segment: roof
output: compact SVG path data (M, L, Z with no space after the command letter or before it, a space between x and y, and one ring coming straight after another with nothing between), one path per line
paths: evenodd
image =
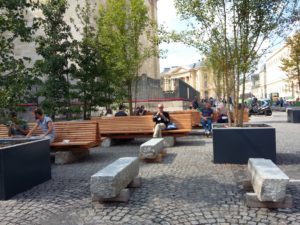
M170 68L165 68L161 74L161 76L168 75L174 73L175 73L180 70L185 70L185 72L187 72L193 70L197 70L201 67L203 66L203 62L199 61L198 62L187 65L181 66L173 66Z

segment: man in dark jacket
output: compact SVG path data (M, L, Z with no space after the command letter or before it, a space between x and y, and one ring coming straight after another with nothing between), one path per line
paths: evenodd
M211 133L212 127L213 109L212 111L210 103L206 103L205 107L206 108L202 109L201 121L200 121L205 131L205 133L207 136Z
M158 112L156 112L153 116L153 122L157 123L156 124L154 130L153 138L160 138L162 137L162 133L161 130L166 129L167 126L170 121L169 113L164 111L163 112L164 107L163 104L159 104L158 107Z
M124 105L120 105L119 107L119 111L115 114L116 117L121 116L127 116L127 114L125 112L125 106Z
M199 96L195 96L193 101L192 104L193 109L198 109L199 108L198 97Z

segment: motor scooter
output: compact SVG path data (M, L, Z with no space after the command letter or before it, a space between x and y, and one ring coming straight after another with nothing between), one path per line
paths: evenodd
M256 103L251 105L251 107L249 109L249 118L252 115L260 115L271 116L272 114L272 110L268 102L266 101L259 101Z

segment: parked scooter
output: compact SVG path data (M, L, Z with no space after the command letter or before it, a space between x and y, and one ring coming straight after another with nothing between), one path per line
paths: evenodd
M269 102L265 100L258 100L260 101L256 101L252 102L252 103L249 109L249 116L254 115L261 115L270 116L272 115L272 111Z

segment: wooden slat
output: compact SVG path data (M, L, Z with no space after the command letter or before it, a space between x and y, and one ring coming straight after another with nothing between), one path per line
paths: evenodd
M115 117L95 117L91 120L99 122L99 129L101 130L101 134L106 137L123 138L142 136L151 136L153 133L153 129L156 124L152 121L153 115L147 115L145 116L137 116ZM192 125L192 113L188 112L183 114L178 113L174 114L170 114L170 120L175 123L178 129L174 130L164 130L162 135L168 136L172 136L187 135L191 131Z

